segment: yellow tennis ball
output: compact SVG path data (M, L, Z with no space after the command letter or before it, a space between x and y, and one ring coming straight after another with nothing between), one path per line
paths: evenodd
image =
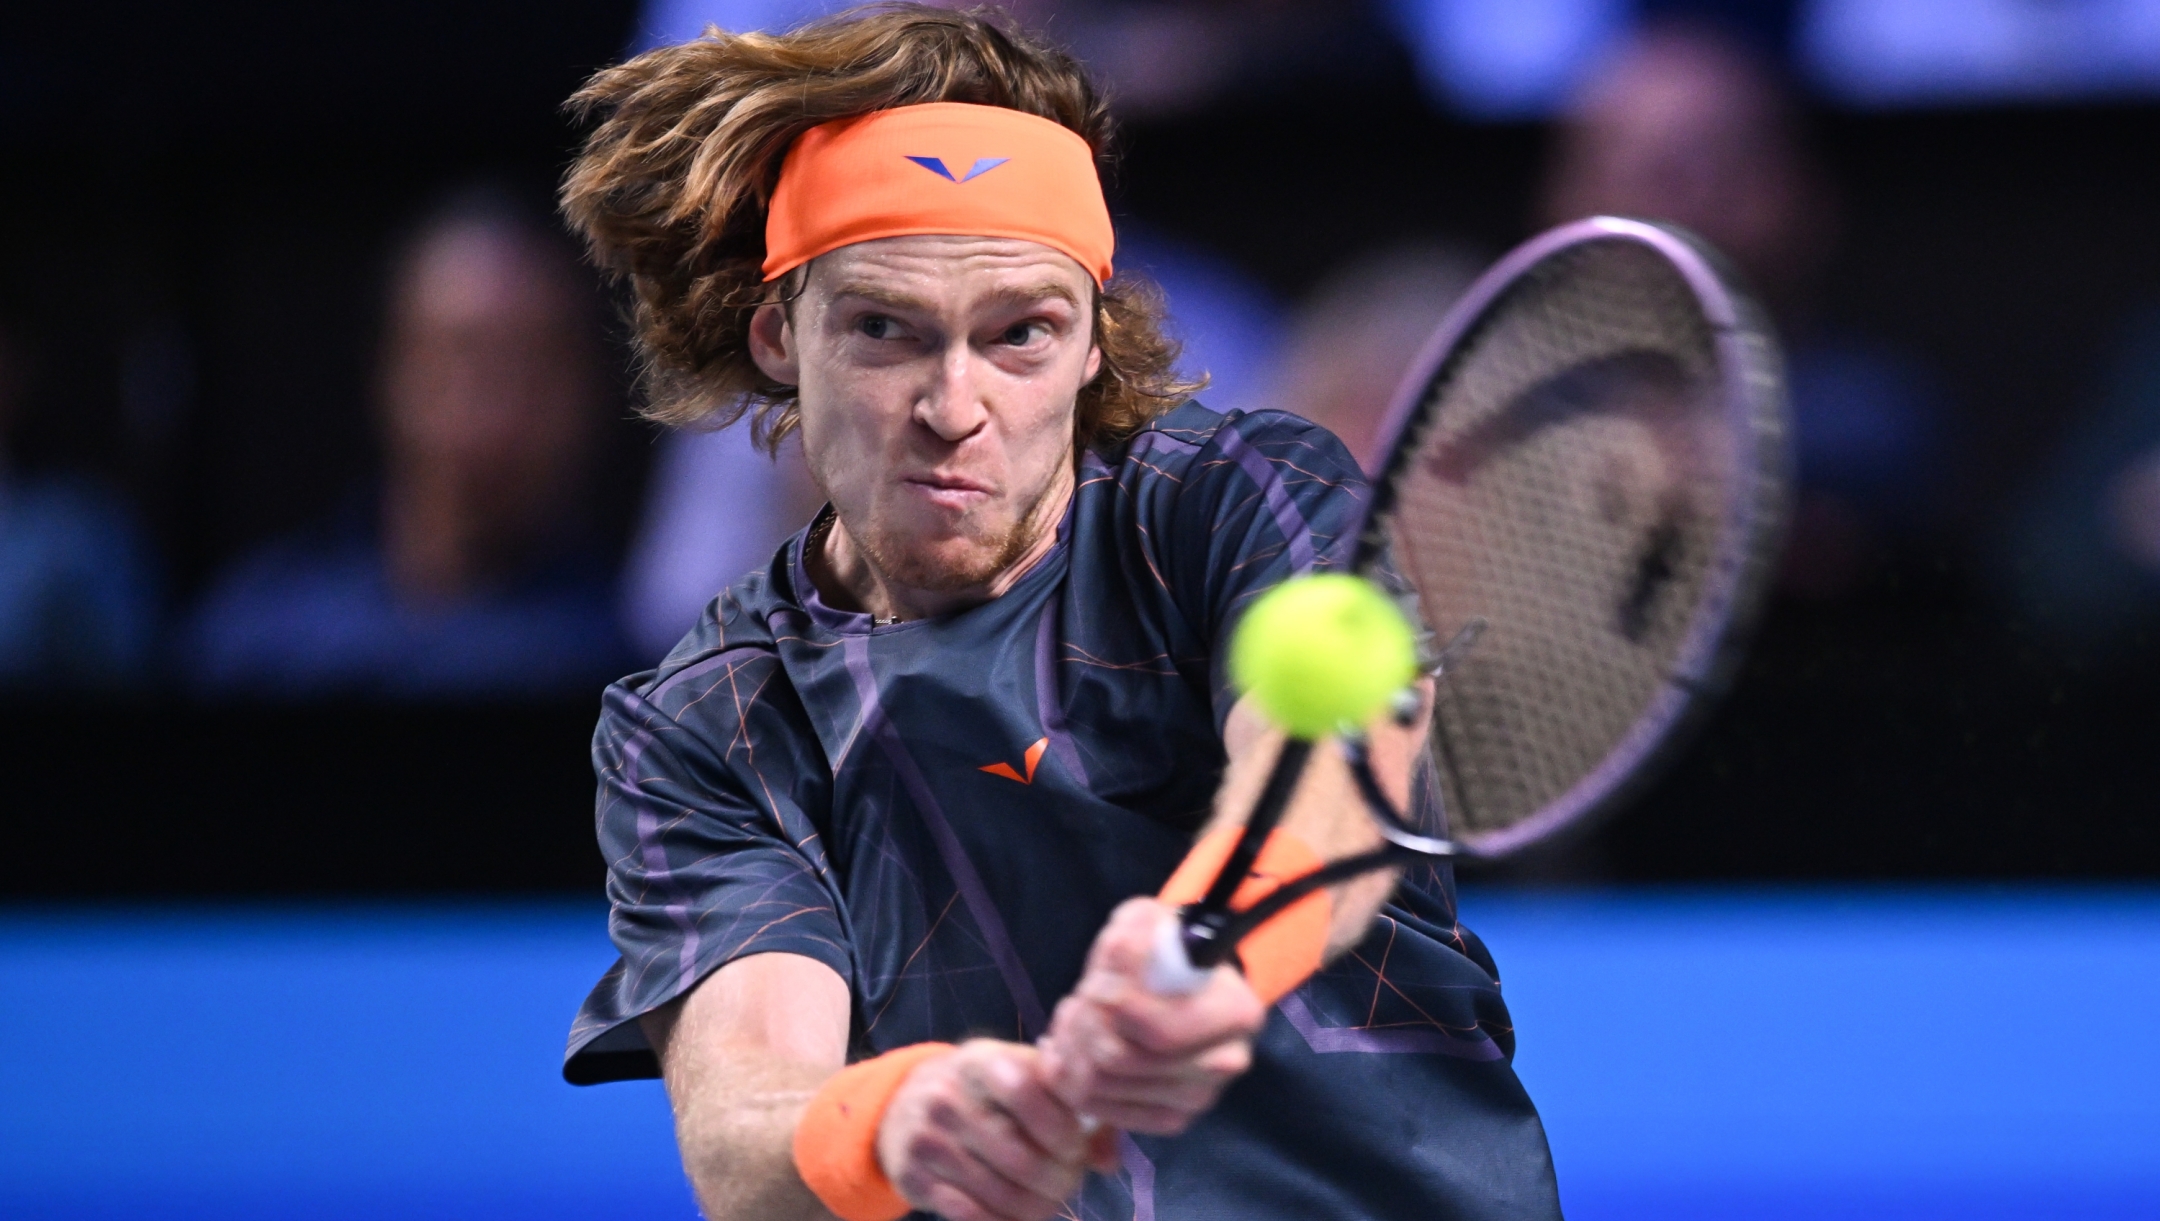
M1238 624L1231 641L1229 663L1233 683L1252 697L1266 717L1295 737L1311 739L1368 723L1416 674L1415 636L1409 623L1386 593L1364 577L1338 573L1321 573L1292 578L1255 600Z

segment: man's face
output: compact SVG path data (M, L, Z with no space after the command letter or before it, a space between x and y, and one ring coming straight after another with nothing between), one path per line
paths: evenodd
M1050 531L1071 487L1076 395L1101 367L1092 332L1094 284L1077 263L1059 252L1024 240L944 236L906 236L849 245L816 259L791 310L768 304L752 323L752 354L768 377L798 387L803 449L813 477L832 501L850 538L885 577L925 591L956 592L987 584Z

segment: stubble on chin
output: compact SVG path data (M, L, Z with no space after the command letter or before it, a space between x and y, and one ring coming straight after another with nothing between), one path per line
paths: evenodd
M938 593L959 593L988 585L1027 554L1053 524L1050 520L1055 482L1039 495L1027 511L998 534L971 537L969 547L943 551L933 546L915 545L898 531L874 531L861 534L850 531L872 566L889 580L920 590Z

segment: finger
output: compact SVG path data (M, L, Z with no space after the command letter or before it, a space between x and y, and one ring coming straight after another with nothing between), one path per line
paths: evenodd
M1219 1092L1235 1075L1203 1072L1189 1066L1176 1071L1127 1073L1121 1072L1103 1072L1092 1077L1087 1102L1092 1109L1105 1098L1125 1100L1155 1099L1173 1105L1176 1098ZM1099 1110L1091 1109L1090 1113L1099 1114Z
M1065 1106L1049 1096L1035 1077L1033 1049L989 1041L977 1041L962 1047L956 1068L962 1101L947 1128L969 1155L1018 1189L1058 1202L1069 1196L1083 1174L1079 1162L1084 1151L1077 1120ZM1027 1110L1043 1122L1052 1143L1063 1147L1055 1151L1034 1139L1014 1111Z
M1222 967L1201 991L1184 997L1162 997L1140 988L1120 989L1114 999L1089 997L1101 1006L1108 1025L1121 1037L1142 1048L1163 1055L1189 1055L1232 1039L1248 1038L1258 1033L1266 1021L1266 1009L1240 974Z
M1197 1113L1213 1105L1231 1079L1223 1077L1167 1079L1102 1078L1098 1080L1088 1100L1090 1111L1104 1122L1114 1123L1115 1108L1139 1106L1181 1110Z
M1091 1066L1090 1083L1102 1076L1168 1080L1197 1079L1225 1079L1241 1075L1252 1065L1252 1045L1249 1039L1236 1038L1195 1053L1172 1056L1159 1055L1127 1044L1123 1057Z
M996 1216L1030 1221L1056 1213L1071 1189L1060 1190L1055 1196L1037 1193L1012 1180L983 1158L981 1141L971 1137L925 1150L918 1163L927 1174L932 1182L954 1188L969 1198L976 1206Z
M1102 1122L1116 1127L1155 1132L1178 1129L1184 1125L1167 1118L1172 1113L1184 1116L1184 1123L1213 1107L1225 1088L1250 1062L1250 1047L1242 1044L1225 1047L1214 1063L1206 1067L1189 1060L1170 1065L1143 1064L1140 1073L1102 1070L1091 1075L1087 1093L1078 1104Z
M1202 1073L1229 1078L1241 1075L1251 1068L1253 1060L1252 1042L1248 1037L1229 1041L1207 1051L1195 1058L1192 1063Z
M1053 1093L1069 1106L1084 1093L1091 1066L1083 1049L1091 1024L1100 1024L1100 1014L1092 1011L1092 1007L1074 997L1069 996L1060 1002L1053 1014L1049 1029L1038 1043L1040 1057L1038 1071Z
M1206 975L1204 985L1195 992L1176 994L1157 993L1147 986L1142 973L1120 970L1115 954L1098 955L1072 994L1107 1008L1142 1015L1179 1014L1187 1023L1238 1024L1265 1020L1266 1009L1241 973L1229 965L1219 965ZM1106 929L1104 936L1106 944L1116 929ZM1168 912L1161 912L1160 919L1175 919Z
M1106 1103L1102 1112L1103 1121L1114 1130L1153 1135L1173 1136L1185 1132L1206 1108L1192 1109Z
M962 1139L962 1146L981 1166L991 1172L1015 1193L1025 1193L1055 1204L1070 1196L1083 1176L1079 1158L1084 1151L1077 1143L1071 1158L1062 1160L1051 1156L1035 1145L1009 1116L986 1110Z
M1012 1217L996 1213L981 1204L959 1188L949 1183L939 1182L933 1184L920 1196L909 1195L909 1202L947 1221L1036 1221L1032 1218Z
M1140 897L1128 900L1115 909L1091 948L1085 974L1114 976L1135 980L1139 977L1152 950L1156 926L1170 910L1152 898Z
M1055 1160L1071 1164L1079 1163L1085 1155L1087 1135L1081 1120L1072 1108L1051 1092L1038 1074L1042 1064L1026 1065L1009 1054L992 1059L983 1066L984 1087L990 1104L1010 1118L1033 1145Z
M1090 1092L1094 1082L1104 1075L1142 1079L1218 1078L1238 1075L1250 1066L1249 1041L1237 1039L1195 1052L1170 1055L1159 1054L1113 1038L1092 1042L1085 1084ZM1084 1094L1070 1104L1083 1110Z
M1103 1076L1164 1080L1228 1078L1249 1070L1252 1058L1251 1041L1243 1036L1230 1038L1214 1045L1167 1054L1153 1051L1128 1041L1105 1030L1078 1041L1085 1058L1085 1072L1070 1075L1070 1085L1060 1089L1058 1097L1077 1110L1084 1110L1087 1096L1094 1092L1096 1080Z
M1116 1033L1103 1006L1069 995L1056 1009L1050 1033L1046 1037L1046 1059L1051 1071L1049 1075L1059 1097L1072 1106L1085 1094L1087 1082L1100 1065L1133 1054L1130 1045Z

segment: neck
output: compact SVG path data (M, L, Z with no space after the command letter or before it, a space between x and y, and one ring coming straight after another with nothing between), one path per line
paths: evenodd
M1054 548L1059 523L1074 492L1074 479L1069 469L1061 473L1059 484L1037 504L1022 527L1030 541L1025 549L984 582L956 588L923 588L897 579L880 568L848 532L844 522L835 514L821 541L814 535L804 557L809 576L828 605L867 612L878 623L937 617L984 603L1004 594Z

